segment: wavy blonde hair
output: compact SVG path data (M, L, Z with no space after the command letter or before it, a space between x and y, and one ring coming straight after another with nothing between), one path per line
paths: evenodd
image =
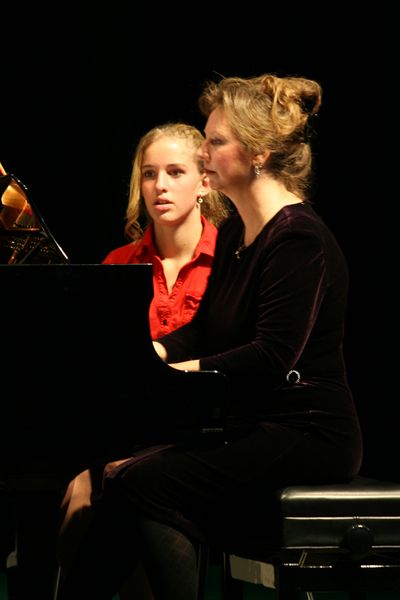
M236 77L224 78L219 83L211 82L206 84L199 100L200 111L207 117L216 108L222 109L234 134L247 150L256 155L268 150L271 154L263 167L278 180L284 183L287 189L305 199L310 186L312 167L312 154L310 144L310 135L313 131L309 119L316 114L321 104L322 92L321 86L316 81L300 77L279 77L272 74L265 74L257 77L243 78Z
M128 203L126 213L126 221L124 229L125 236L129 239L134 241L142 237L144 229L150 221L141 192L142 166L144 153L150 145L160 138L165 137L185 140L193 152L193 158L198 165L199 173L203 173L203 166L197 155L197 151L204 141L204 137L196 127L183 123L168 123L155 127L142 136L137 145L133 161L130 182ZM217 191L211 189L201 205L201 212L207 220L217 226L229 215L229 204L224 195Z

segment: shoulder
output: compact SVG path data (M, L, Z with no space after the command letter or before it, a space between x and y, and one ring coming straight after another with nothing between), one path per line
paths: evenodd
M204 217L202 215L201 220L203 225L203 229L202 238L207 237L211 238L216 239L218 232L218 230L216 226L209 221Z
M265 228L262 243L263 252L270 256L283 250L289 255L296 256L296 264L308 264L316 260L335 269L343 269L347 271L347 261L333 233L323 220L309 204L297 204L284 207Z
M109 254L102 260L103 264L126 264L134 262L140 262L143 254L143 239L136 242L131 242L116 248L109 252Z
M289 205L280 210L266 227L266 232L273 237L305 237L310 239L319 240L320 243L332 243L336 245L336 241L331 230L310 204L304 203Z
M219 231L216 226L208 221L202 216L203 230L201 238L197 248L197 252L213 256L215 254L215 250Z

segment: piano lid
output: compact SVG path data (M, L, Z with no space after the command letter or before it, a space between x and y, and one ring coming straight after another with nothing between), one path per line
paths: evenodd
M68 257L50 231L44 219L28 194L27 188L15 175L5 173L4 168L0 165L0 264L64 264L69 263Z

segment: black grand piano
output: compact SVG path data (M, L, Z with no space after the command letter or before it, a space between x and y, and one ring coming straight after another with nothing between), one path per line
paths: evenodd
M58 524L58 507L68 482L75 474L101 460L112 460L129 455L129 449L139 442L156 443L197 436L201 439L220 434L224 426L226 382L222 374L215 372L190 373L175 370L161 361L153 350L148 319L148 309L152 296L152 268L150 264L132 265L71 264L66 253L57 242L23 183L13 175L3 173L0 177L0 293L2 396L0 407L0 545L3 564L8 559L9 598L52 600L55 563L55 542ZM8 547L10 539L12 547L16 536L18 540L17 550Z

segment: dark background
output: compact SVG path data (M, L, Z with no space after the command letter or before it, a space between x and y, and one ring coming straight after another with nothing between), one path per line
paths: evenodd
M318 8L300 6L298 15L290 6L245 5L240 10L221 6L223 17L216 18L216 6L149 5L130 9L115 1L112 6L99 2L85 5L85 15L66 5L53 12L35 7L20 15L10 15L7 37L3 29L2 42L6 41L2 69L2 128L0 161L6 169L21 178L72 262L83 263L100 262L111 249L123 243L123 228L131 161L136 142L147 129L169 120L184 120L203 128L204 122L197 108L197 99L205 81L219 76L252 76L266 72L305 76L319 80L325 93L317 127L314 200L316 208L334 232L348 258L351 280L346 346L349 376L361 417L366 441L364 470L388 478L398 478L397 369L389 343L396 343L397 311L392 303L394 271L387 272L388 215L383 187L388 149L384 146L386 81L390 54L385 43L387 15L363 11L350 18L345 8L331 7L321 15Z

